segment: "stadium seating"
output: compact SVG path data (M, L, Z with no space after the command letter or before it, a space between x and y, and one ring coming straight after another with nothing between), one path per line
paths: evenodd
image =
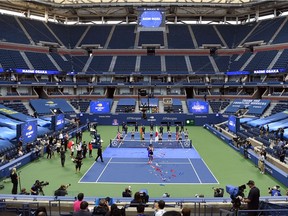
M245 41L245 42L262 41L262 40L266 43L268 43L271 39L272 37L278 29L285 19L285 18L282 17L274 19L260 21L259 23L252 33Z
M6 42L10 42L22 44L28 44L30 43L28 39L19 25L16 20L17 18L13 17L15 16L0 15L0 27L1 29L5 29L5 31L1 31L1 40Z
M89 30L88 31L85 35L81 42L81 44L98 44L102 47L106 46L105 45L110 32L111 32L111 25L96 25L94 26L90 26Z
M51 42L57 42L57 40L54 36L45 25L44 22L42 22L30 19L24 18L19 18L20 23L22 24L28 33L31 37L35 44L39 43L40 41Z
M209 101L209 104L213 112L214 113L218 113L225 109L229 104L231 102L227 101Z
M3 68L7 69L12 68L21 68L28 69L28 67L26 63L22 57L19 51L6 50L0 49L0 62Z
M116 113L130 113L135 111L136 101L135 99L126 99L122 98L124 99L119 99L116 109Z
M107 48L112 49L129 49L134 48L135 35L134 30L136 26L132 25L116 25L112 37Z
M191 35L189 31L189 26L187 25L167 25L168 33L167 32L168 48L171 49L191 49L195 48L193 43ZM181 37L181 40L178 39Z
M160 46L164 46L164 41L163 32L161 31L155 31L157 32L149 31L143 31L139 33L139 41L138 46L141 46L143 44L159 44Z

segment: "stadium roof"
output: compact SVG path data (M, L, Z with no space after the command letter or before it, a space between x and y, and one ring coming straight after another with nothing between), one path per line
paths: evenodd
M34 15L54 19L60 22L75 21L83 23L94 21L103 21L136 22L139 7L155 7L162 8L166 13L166 20L170 22L178 22L206 20L213 22L218 22L233 21L237 20L241 22L248 19L272 14L276 16L288 11L288 1L248 0L24 0L20 1L10 0L5 1L0 1L0 9L11 10L23 13L27 16Z

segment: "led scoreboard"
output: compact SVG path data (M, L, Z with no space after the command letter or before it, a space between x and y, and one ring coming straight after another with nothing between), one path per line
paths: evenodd
M165 12L163 8L139 8L138 11L138 31L165 31Z

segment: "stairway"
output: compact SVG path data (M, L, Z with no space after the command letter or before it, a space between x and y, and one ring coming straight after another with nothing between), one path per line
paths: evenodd
M182 105L183 113L188 113L188 108L186 102L186 100L182 100L184 101L181 101Z
M34 111L30 105L29 102L22 102L25 107L28 111L29 115L34 116Z
M265 116L263 117L271 115L271 112L273 109L277 104L278 103L271 102L269 108L264 112L262 116Z
M111 113L115 113L116 112L117 104L118 106L118 101L114 101L112 106L111 109Z

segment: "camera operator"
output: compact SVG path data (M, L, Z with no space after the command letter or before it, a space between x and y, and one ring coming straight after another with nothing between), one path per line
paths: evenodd
M32 186L30 190L32 196L33 195L39 195L39 194L44 196L44 194L43 187L49 185L49 182L47 182L36 180L34 184Z
M71 184L66 184L68 185L62 185L54 192L54 196L63 196L68 195L68 194L67 190L70 185L71 187Z
M40 183L39 179L38 181L37 179L34 184L32 186L30 190L32 196L33 195L39 195L39 192L41 188Z
M269 186L268 191L268 193L272 195L270 196L281 196L280 186L276 186L278 185L275 186L271 188Z

